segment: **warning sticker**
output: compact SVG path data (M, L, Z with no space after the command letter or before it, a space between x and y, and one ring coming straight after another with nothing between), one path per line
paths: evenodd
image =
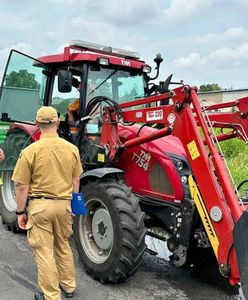
M101 162L105 162L105 155L100 153L99 154L98 152L97 161Z
M146 114L146 119L147 121L151 121L162 120L163 118L163 110L155 110L153 111L148 111Z
M200 154L198 150L197 146L194 140L188 144L187 145L189 152L191 156L192 160L194 160L200 156Z

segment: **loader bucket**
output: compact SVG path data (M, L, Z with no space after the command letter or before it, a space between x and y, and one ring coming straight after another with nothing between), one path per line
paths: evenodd
M244 295L247 300L248 298L248 211L244 211L237 223L235 224L233 234L234 242L239 270L240 275L241 287Z

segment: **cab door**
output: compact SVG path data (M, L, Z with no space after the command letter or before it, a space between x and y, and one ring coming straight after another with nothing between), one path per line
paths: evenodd
M46 72L47 66L41 62L33 58L15 50L11 50L3 77L0 93L0 119L3 121L14 121L29 122L33 123L35 120L35 114L38 108L42 106L44 102L45 93L45 89L49 72Z
M21 151L30 144L32 143L34 134L38 129L35 125L35 116L37 109L47 103L48 93L47 85L50 72L47 66L31 57L14 50L11 50L2 81L0 93L0 148L2 148L5 154L5 159L0 164L0 213L2 220L8 227L14 231L18 229L16 222L16 217L15 212L16 208L15 185L11 178L16 163Z
M32 142L32 135L37 129L35 125L35 116L36 112L45 102L45 97L46 85L48 81L49 72L47 66L31 57L15 50L11 50L4 73L0 93L0 147L5 151L5 160L0 163L0 170L13 170L21 150L26 146Z

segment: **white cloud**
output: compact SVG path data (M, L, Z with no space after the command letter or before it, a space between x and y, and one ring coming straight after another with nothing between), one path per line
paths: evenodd
M233 1L237 3L235 4L237 4L244 8L248 8L248 1L246 0L237 0Z
M205 56L202 56L198 53L192 53L185 57L181 57L174 60L170 63L177 68L191 68L197 65L202 67L206 67L210 64L215 67L228 68L235 66L243 66L245 67L248 62L248 43L245 43L235 48L226 47L222 47L211 52Z
M163 6L163 0L144 1L138 0L127 1L125 0L113 0L103 1L97 0L99 1L88 1L88 9L91 15L94 11L95 19L106 22L111 23L116 26L124 26L129 27L146 23L146 24L151 20L155 19Z
M103 44L126 49L131 50L140 51L134 45L141 45L145 43L145 37L137 35L137 32L130 32L126 31L125 27L119 28L110 23L106 22L96 21L89 21L82 17L71 18L69 29L75 33L72 38L68 41L75 39L80 39L84 40Z
M241 27L233 27L235 28L230 28L225 31L224 33L224 37L225 37L232 40L237 40L235 39L242 40L247 40L248 36L248 29Z
M80 7L87 5L87 2L88 4L89 0L50 0L50 2L61 5L65 5L64 8L68 8L69 6L81 8ZM64 7L62 6L61 6L62 8Z
M202 43L207 43L212 42L220 37L218 34L214 33L209 33L205 36L202 36L198 38L197 37L197 42Z
M242 78L246 78L248 65L246 57L248 36L247 11L248 0L236 0L232 1L218 0L155 0L151 1L137 0L128 1L124 0L46 0L35 2L31 0L20 1L14 0L7 2L0 0L1 4L0 14L1 26L0 49L0 74L4 67L10 48L17 48L32 56L37 56L62 52L65 45L73 39L80 39L117 47L136 50L141 53L141 57L154 67L153 57L156 52L161 52L165 61L162 65L161 78L165 77L169 70L177 76L184 78L193 83L197 80L206 81L211 76L218 76L230 86L233 79L240 83Z
M14 49L24 53L29 53L31 50L31 45L29 45L23 42L20 42L18 43L2 49L0 49L0 58L1 56L0 65L0 83L1 85L1 81L5 66L7 62L8 57L11 49Z
M171 0L169 8L165 9L164 12L165 17L175 21L186 20L200 13L213 4L217 0L207 0L209 1L203 0L190 0L192 1L184 0Z
M248 43L245 43L235 48L223 47L214 51L209 54L207 58L208 62L212 63L225 68L228 68L228 66L245 66L248 62L248 54L247 56L248 50Z
M191 66L202 64L204 60L201 57L199 53L192 53L185 57L181 57L176 59L172 61L172 64L176 67L180 67L184 68L193 67Z
M23 42L19 42L19 43L11 45L11 46L1 49L0 52L1 62L7 63L7 59L11 49L14 49L19 51L22 52L26 53L31 51L32 47L32 46Z
M4 11L0 11L1 28L2 32L4 30L13 30L19 32L24 30L28 30L35 27L35 20L34 22L31 18L29 19L28 19L23 16L16 14L12 14L14 15L4 13Z
M209 33L205 36L201 36L196 40L200 43L208 43L218 41L221 43L227 43L241 41L246 41L248 38L248 28L240 27L231 27L233 28L229 28L222 33Z

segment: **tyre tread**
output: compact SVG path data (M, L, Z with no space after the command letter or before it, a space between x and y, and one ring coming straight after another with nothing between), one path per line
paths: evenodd
M111 179L104 179L102 180L97 180L94 182L89 183L84 188L82 192L96 190L100 191L99 193L103 192L109 197L118 217L119 221L118 229L121 236L121 241L119 245L118 257L111 258L108 268L103 271L96 270L91 264L90 268L86 261L85 263L83 256L83 261L88 272L95 278L101 282L108 283L122 282L126 281L128 277L135 273L142 262L142 256L146 249L145 238L147 231L144 224L145 213L141 211L139 204L139 200L137 196L133 194L131 188L126 186L125 182ZM81 244L76 240L77 249L80 257L80 248Z

